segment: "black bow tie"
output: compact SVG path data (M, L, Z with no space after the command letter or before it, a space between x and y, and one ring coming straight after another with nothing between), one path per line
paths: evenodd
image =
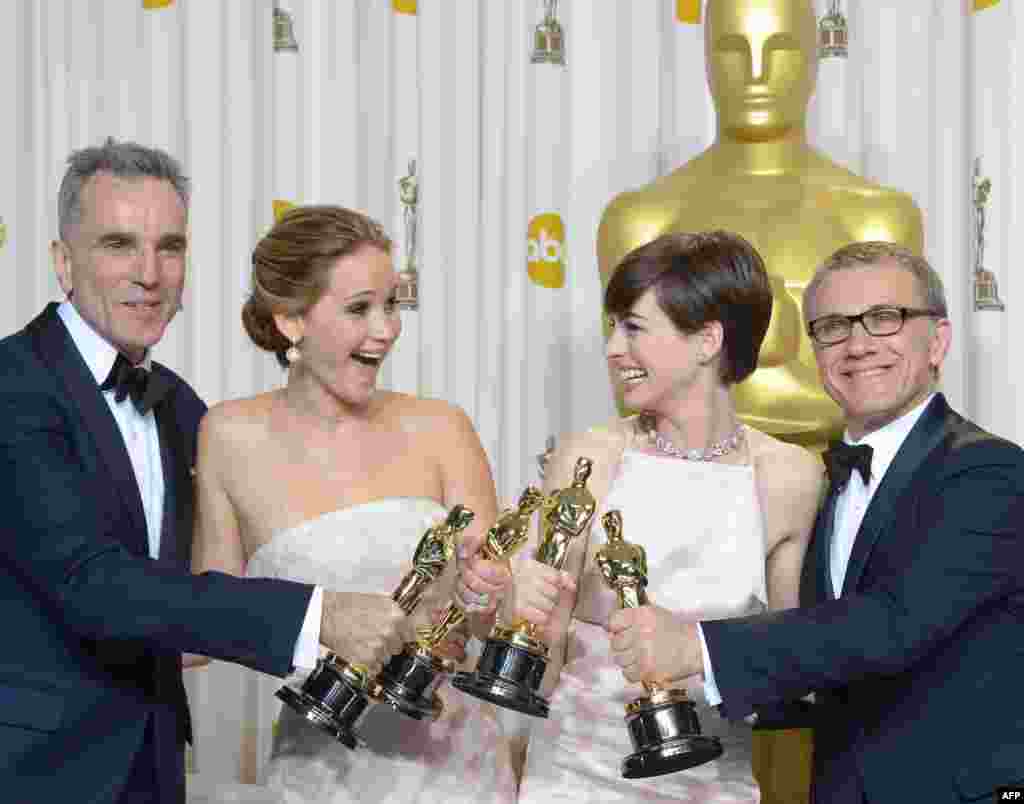
M140 415L145 415L166 393L167 387L162 378L141 367L132 365L120 352L107 378L100 387L101 391L113 390L115 401L119 403L129 396Z
M868 445L851 445L844 442L834 442L823 456L831 486L837 489L842 489L846 484L853 470L857 470L866 485L870 480L873 449Z

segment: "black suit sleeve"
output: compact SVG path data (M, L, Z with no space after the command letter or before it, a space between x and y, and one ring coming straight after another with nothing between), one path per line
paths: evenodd
M897 531L882 535L887 542L903 539L915 544L912 550L888 550L877 544L872 560L874 580L862 591L814 606L754 617L702 623L725 713L734 719L749 714L757 705L798 698L812 690L839 688L877 676L904 672L949 641L966 621L997 601L1021 595L1020 567L1024 565L1024 467L1018 447L992 439L950 454L934 474L934 483L918 483L901 505L905 513L894 520Z
M130 553L116 536L126 520L109 488L104 487L103 466L75 429L70 410L51 394L23 389L0 393L0 498L7 502L0 530L0 560L70 629L82 638L144 641L157 650L194 652L240 663L281 676L290 671L294 645L313 591L309 586L271 579L239 579L215 572L196 576Z

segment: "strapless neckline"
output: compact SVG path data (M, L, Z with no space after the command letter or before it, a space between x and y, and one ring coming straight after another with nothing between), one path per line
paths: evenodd
M477 802L515 802L515 777L507 739L492 706L441 687L444 710L437 721L415 723L389 707L371 707L359 729L367 745L351 752L289 708L282 708L272 737L273 751L266 767L266 783L283 800L317 804L353 804L358 801ZM418 496L392 496L346 505L277 530L251 557L245 572L251 577L280 578L343 592L391 597L396 584L410 572L415 547L427 528L448 509L435 499ZM272 687L259 699L272 701ZM265 721L264 735L269 735L270 723ZM278 715L276 708L267 720Z
M446 506L431 497L411 495L409 496L388 496L346 505L308 518L291 525L275 529L268 540L258 546L249 557L249 562L272 545L284 539L289 535L323 525L334 519L343 520L372 509L395 510L408 506L414 508L418 505L423 505L424 513L447 512Z

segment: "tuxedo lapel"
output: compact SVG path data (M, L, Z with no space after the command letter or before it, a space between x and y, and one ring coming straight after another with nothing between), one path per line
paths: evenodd
M804 563L801 582L800 600L802 605L812 605L835 598L831 576L830 560L837 494L830 488L819 510L814 527L808 556Z
M823 537L817 552L818 565L817 572L820 579L821 589L821 600L834 600L837 596L837 591L834 587L831 565L832 545L834 534L835 513L839 494L839 490L830 488L821 514L821 528Z
M108 473L101 485L114 487L134 526L129 529L118 529L117 534L134 552L148 553L145 517L140 493L124 440L113 416L84 360L56 312L58 306L52 302L28 327L33 336L40 356L67 390L67 396L82 417L86 431L94 442Z
M874 546L883 531L892 524L899 501L909 485L917 469L946 433L945 425L950 409L942 394L937 393L907 436L889 467L879 487L872 498L854 542L842 589L845 594L856 589Z
M190 466L190 459L186 452L187 441L177 425L172 403L173 395L169 395L153 408L158 428L165 491L159 557L163 561L172 562L180 566L188 565L190 557L190 525L193 511ZM154 374L161 370L155 363L153 367Z

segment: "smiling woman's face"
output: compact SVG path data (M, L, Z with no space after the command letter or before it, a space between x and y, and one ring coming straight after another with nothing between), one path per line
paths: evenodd
M316 304L296 322L299 326L293 335L301 339L302 365L334 396L349 405L359 407L368 402L375 388L380 367L401 331L401 320L395 296L398 279L388 253L374 246L363 246L353 253L337 259L330 270L328 287Z

